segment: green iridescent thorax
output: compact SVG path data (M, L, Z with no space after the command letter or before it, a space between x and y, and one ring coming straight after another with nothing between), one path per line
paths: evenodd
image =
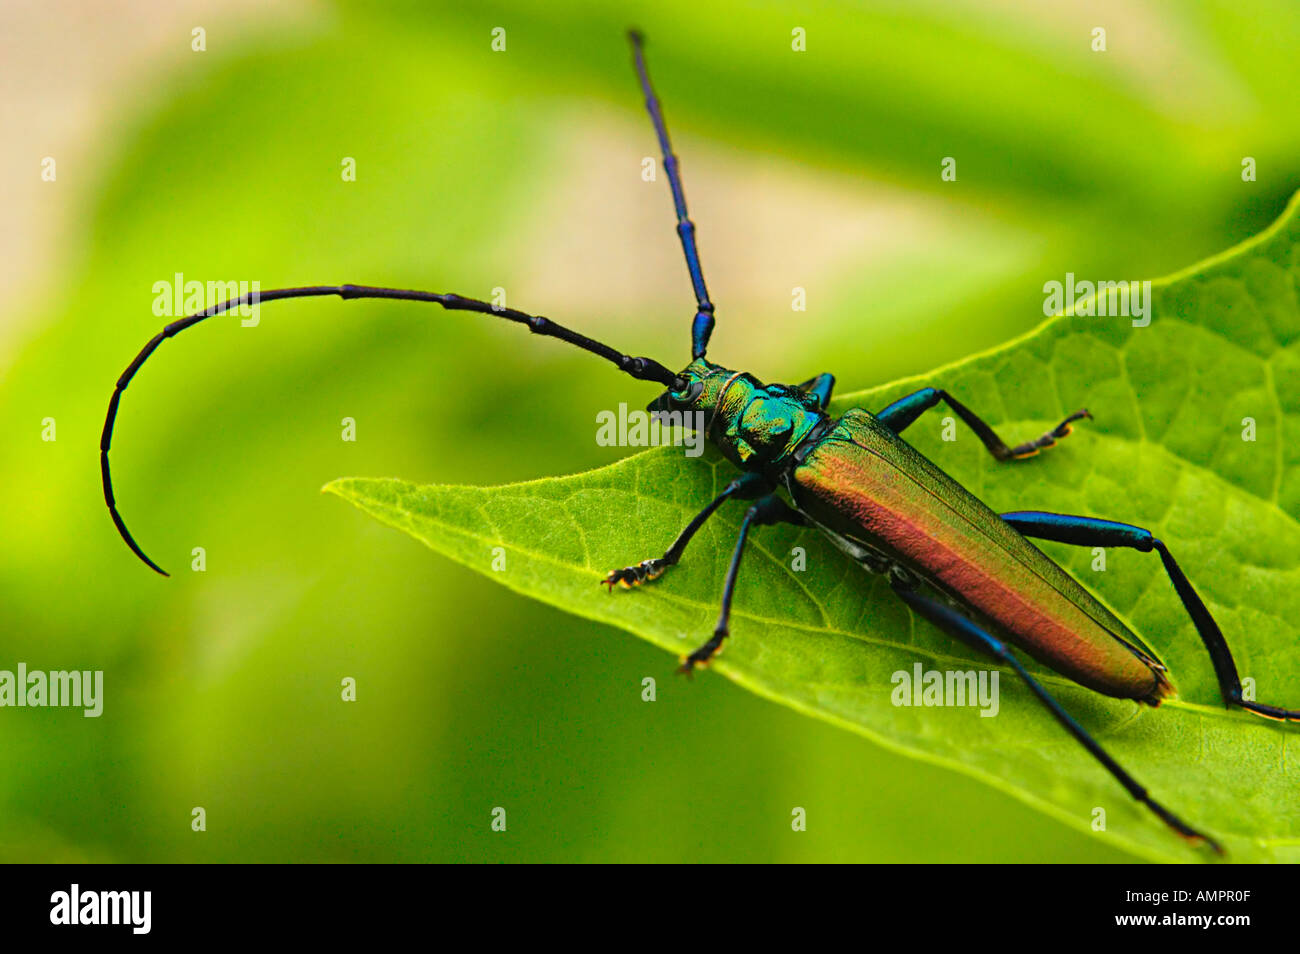
M779 384L764 385L751 375L723 368L698 357L680 374L687 384L684 389L668 392L650 405L650 410L680 410L702 412L708 437L733 463L750 470L776 470L805 438L827 416L819 407L815 398L797 388Z

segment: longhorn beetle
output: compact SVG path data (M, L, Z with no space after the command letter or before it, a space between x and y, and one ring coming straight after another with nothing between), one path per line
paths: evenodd
M1010 447L975 413L942 388L926 387L874 413L855 408L835 419L826 411L835 379L825 372L795 386L762 383L746 372L729 370L705 358L715 321L676 158L645 65L642 36L629 33L637 76L656 135L678 220L677 229L697 304L691 331L692 361L678 373L647 357L632 357L541 316L452 294L352 285L296 287L240 296L168 324L147 343L119 378L110 400L101 439L101 474L107 508L123 540L147 566L167 576L138 546L117 510L107 456L122 393L144 363L164 341L207 318L245 304L291 298L396 299L437 304L448 310L477 312L524 324L534 334L556 338L610 361L623 373L667 388L647 410L704 412L708 421L706 437L742 471L684 529L661 556L609 572L603 585L631 587L655 580L676 564L700 527L729 499L753 500L743 518L724 583L720 615L711 638L682 660L681 673L709 663L728 637L731 607L742 557L752 527L783 522L816 527L866 570L886 575L893 590L916 614L1015 672L1057 721L1135 797L1180 835L1222 853L1220 845L1154 800L1025 669L1001 637L1067 678L1099 693L1155 706L1174 691L1156 654L1110 610L1028 540L1033 537L1084 547L1125 547L1157 553L1212 661L1225 703L1276 720L1300 721L1300 712L1245 700L1233 657L1217 624L1164 543L1142 527L1090 517L1031 511L997 514L902 439L901 433L927 410L945 403L975 434L998 462L1015 462L1031 457L1070 433L1072 422L1092 415L1080 409L1037 439Z

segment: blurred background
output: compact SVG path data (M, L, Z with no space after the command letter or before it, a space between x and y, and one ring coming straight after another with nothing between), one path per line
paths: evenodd
M631 70L624 29L639 24L678 151L719 322L712 353L771 381L834 371L842 394L984 350L1040 323L1045 280L1160 277L1266 227L1299 184L1300 7L1289 0L1085 2L710 3L392 3L6 2L0 8L0 179L0 484L6 495L0 542L0 668L104 669L106 702L99 720L64 709L0 709L0 859L11 861L1126 861L1129 857L965 777L905 758L749 695L718 677L672 680L673 659L632 637L525 600L317 491L335 476L397 476L421 482L498 483L592 469L628 452L595 445L595 412L655 396L589 357L499 323L422 306L325 300L266 304L257 329L219 318L166 344L124 395L113 455L118 502L139 541L174 577L150 574L120 542L102 505L96 447L113 381L156 329L155 281L259 280L263 288L342 281L491 295L675 366L686 363L692 302L665 181L642 181L642 157L658 155ZM808 809L809 831L790 832L792 805ZM629 533L629 559L662 546ZM488 828L496 805L509 811L508 835ZM643 677L659 679L659 702L640 701ZM344 677L357 680L357 702L339 701ZM207 572L188 570L196 546L207 550ZM807 289L807 312L791 311L793 287ZM194 806L207 810L207 832L190 830ZM356 419L357 441L340 440L342 418ZM1241 181L1245 156L1257 160L1257 182ZM940 180L943 158L956 159L957 181ZM57 441L42 441L43 419L55 418Z

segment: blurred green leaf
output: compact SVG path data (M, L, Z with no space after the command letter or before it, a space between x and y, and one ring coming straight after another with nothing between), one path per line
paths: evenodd
M1227 633L1243 676L1255 679L1261 701L1296 704L1300 682L1291 621L1300 616L1300 456L1285 440L1300 431L1300 314L1295 293L1300 264L1300 225L1294 200L1283 220L1262 237L1154 286L1149 326L1120 317L1056 317L1017 342L929 375L842 398L836 405L876 408L924 383L943 385L993 420L1009 438L1035 434L1076 406L1092 407L1097 424L1027 466L996 465L973 438L941 441L938 413L914 425L907 438L998 509L1038 507L1132 521L1159 533L1180 559ZM1187 860L1199 855L1136 805L1007 672L999 717L982 720L975 709L903 709L890 704L891 674L915 664L987 668L986 659L908 615L881 580L866 576L813 531L771 527L753 539L737 596L732 640L715 667L753 692L859 732L889 747L970 773L1083 830L1098 806L1107 810L1107 836L1152 859ZM679 568L651 587L610 597L595 585L608 569L657 554L731 476L717 455L693 462L663 447L588 473L492 488L416 485L397 480L343 479L325 488L444 554L514 589L584 617L616 625L678 655L694 649L709 631L736 528L736 506L708 523ZM1090 571L1091 553L1048 544L1046 549L1135 624L1167 664L1180 695L1157 710L1094 695L1053 674L1044 675L1056 695L1160 800L1223 840L1235 861L1295 860L1300 821L1291 798L1300 774L1285 752L1290 729L1222 708L1204 651L1155 558L1127 550L1110 553L1106 572ZM807 548L807 572L792 572L788 555L794 544ZM1254 420L1255 439L1242 439L1246 417Z

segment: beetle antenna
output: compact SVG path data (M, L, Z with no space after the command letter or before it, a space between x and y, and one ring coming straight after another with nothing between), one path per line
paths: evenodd
M663 157L663 167L669 181L678 221L677 228L697 303L697 311L692 324L692 358L704 357L715 323L714 313L715 307L709 297L703 274L695 237L696 228L688 214L684 192L678 166L678 157L673 153L661 107L651 84L645 62L643 49L644 37L638 30L631 30L628 35L633 48L635 66L645 98L645 104L655 129Z
M101 472L105 501L118 532L133 552L149 567L163 576L170 576L145 554L130 533L118 511L113 491L108 455L121 395L141 367L163 341L209 317L226 312L233 308L279 299L336 296L346 299L389 299L437 303L447 310L480 312L526 325L532 333L559 339L612 362L622 371L637 379L657 382L678 391L686 385L678 376L658 362L644 357L632 357L546 318L456 295L355 285L288 288L249 293L226 301L167 325L147 343L118 379L109 403L100 444Z

